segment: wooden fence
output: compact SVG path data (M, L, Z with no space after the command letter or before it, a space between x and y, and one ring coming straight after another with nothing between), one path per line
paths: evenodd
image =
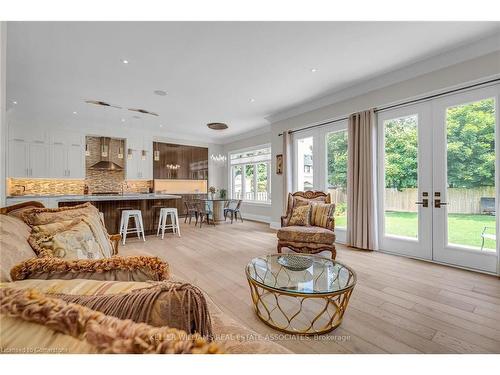
M482 187L473 189L463 188L450 188L446 197L449 213L481 214L480 201L480 197L495 197L495 187ZM414 203L419 200L417 189L405 189L401 191L394 189L387 188L385 191L385 209L392 211L400 211L417 212L417 207ZM333 202L346 202L347 198L346 193L338 189L329 189Z

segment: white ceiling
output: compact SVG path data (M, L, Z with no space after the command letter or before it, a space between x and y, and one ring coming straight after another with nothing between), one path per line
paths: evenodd
M159 135L166 133L217 141L267 125L266 117L346 87L486 37L500 30L497 22L186 22L9 22L7 49L7 95L11 112L26 120L77 128L88 125L106 126L118 132L125 127L151 130ZM159 117L140 115L141 119L134 119L134 112L85 104L85 99L96 99L127 107L142 108L159 113ZM207 128L205 123L221 121L229 124L229 129L217 133ZM154 96L153 90L167 90L168 96ZM127 59L130 64L123 64L120 59Z

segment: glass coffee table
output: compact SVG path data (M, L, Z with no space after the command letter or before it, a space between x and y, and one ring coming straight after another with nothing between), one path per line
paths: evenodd
M314 255L304 254L273 254L252 259L246 267L246 274L250 289L255 312L264 323L276 329L286 333L310 335L326 333L338 327L341 323L356 282L356 274L348 267L334 260Z

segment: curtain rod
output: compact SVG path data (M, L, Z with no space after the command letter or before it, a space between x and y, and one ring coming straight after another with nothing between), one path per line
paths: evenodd
M404 102L375 109L375 112L379 112L416 103L430 100L439 97L461 91L473 88L480 86L486 85L500 81L500 78L497 78L486 81L446 91L441 93L435 94L420 98L411 100ZM314 128L319 127L330 124L343 121L348 120L348 116L312 125L290 131L290 134L303 131ZM283 133L280 133L279 136L283 136Z

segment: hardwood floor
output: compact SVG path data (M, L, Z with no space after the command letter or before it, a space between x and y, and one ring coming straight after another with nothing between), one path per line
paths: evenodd
M277 341L296 353L500 353L500 280L496 277L382 253L357 251L338 244L337 259L356 271L358 279L342 325L332 332L317 339L301 339L297 336L287 337ZM182 238L168 234L163 241L153 236L147 237L145 243L131 238L120 250L120 255L132 255L144 252L156 255L169 262L172 273L204 289L225 312L260 334L269 335L280 333L263 324L254 313L244 270L245 265L254 257L276 252L276 234L265 224L246 221L241 223L196 227L181 223Z

